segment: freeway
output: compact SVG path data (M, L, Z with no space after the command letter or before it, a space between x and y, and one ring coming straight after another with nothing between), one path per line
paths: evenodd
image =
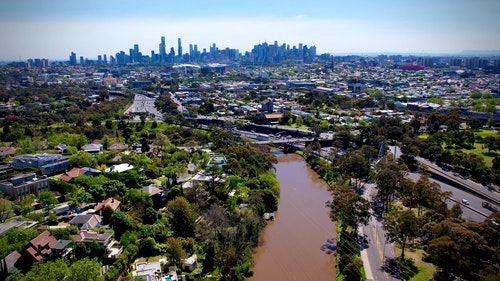
M123 113L128 114L148 113L154 115L156 120L163 120L163 114L159 112L156 108L155 103L156 98L151 98L141 94L135 94L133 104Z
M429 172L433 175L432 180L437 182L441 186L441 190L452 192L452 195L447 202L449 208L457 202L460 203L463 211L463 218L474 221L483 221L485 216L491 214L492 212L482 207L482 202L487 201L498 207L500 204L500 194L494 190L486 188L482 185L457 175L450 171L445 171L440 167L433 163L421 157L416 157L416 159L419 163L424 164ZM396 156L399 156L401 153L398 147L391 146L391 151L395 151ZM418 179L419 175L410 173L409 177L414 180ZM468 200L468 205L462 203L462 199Z

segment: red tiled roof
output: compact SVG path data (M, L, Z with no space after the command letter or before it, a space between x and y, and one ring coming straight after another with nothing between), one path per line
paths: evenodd
M17 149L18 148L12 147L0 147L0 155L14 155Z
M72 180L77 177L85 175L86 172L87 174L87 171L79 168L74 168L67 172L65 172L62 176L61 174L60 180L62 180L68 182Z
M51 247L57 243L57 239L52 236L49 231L45 231L29 242L25 250L25 251L33 260L38 261L47 256L51 254Z
M110 206L113 211L116 211L119 207L121 203L119 200L113 198L109 198L105 200L104 201L97 204L94 209L97 212L101 211L103 209L107 206Z

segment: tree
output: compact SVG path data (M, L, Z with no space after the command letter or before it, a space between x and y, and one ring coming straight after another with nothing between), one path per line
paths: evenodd
M367 224L370 216L370 205L369 201L365 199L355 192L351 187L343 185L336 185L333 190L334 197L332 202L327 202L327 206L331 209L330 215L333 221L341 220L344 228L351 227L356 230L359 224Z
M466 120L467 125L469 126L471 130L476 131L480 129L483 125L483 124L480 119L474 118L470 118Z
M167 209L170 215L169 221L171 225L172 230L177 237L194 237L195 231L195 225L196 213L184 197L177 197L173 200L167 204Z
M4 223L7 219L13 215L13 210L14 210L12 202L4 198L3 197L1 193L0 196L0 223Z
M406 245L408 241L416 237L418 232L418 227L417 218L414 213L410 210L401 211L391 212L385 219L383 224L386 231L386 238L388 242L392 243L394 242L399 244L402 250L401 259L404 260L404 254Z
M146 257L154 256L157 255L158 251L155 239L151 237L147 237L142 239L139 241L139 256Z
M123 234L127 231L129 231L133 230L133 226L132 222L128 216L125 213L121 212L114 212L111 217L111 221L113 228L115 237L119 240L122 234Z
M172 265L176 266L180 266L180 265L184 258L186 258L187 254L185 250L183 249L182 245L182 241L178 238L173 237L169 237L167 240L167 256L169 261L172 261Z
M46 191L40 193L39 198L40 202L41 202L44 209L47 210L54 207L58 202L57 198L55 196L52 192L48 191Z
M106 198L110 197L119 196L121 197L125 195L125 194L128 189L126 185L120 181L116 180L111 180L107 182L106 182L101 186L104 190L106 195L105 196Z
M21 200L16 200L15 203L18 209L19 208L20 209L20 213L22 216L26 216L26 215L34 210L34 208L33 203L36 197L34 194L30 194L26 196Z
M368 177L370 169L369 164L366 159L364 154L359 150L355 150L357 151L352 151L347 153L345 157L343 157L340 163L340 167L343 172L347 175L355 180L354 186L357 188L362 188L362 179Z
M488 149L488 152L495 151L499 149L499 144L498 137L493 136L489 135L489 136L484 137L482 141L485 143Z
M91 260L87 258L83 258L85 259L75 261L70 267L68 278L68 280L77 281L103 281L104 277L101 274L101 269L102 265L95 259Z
M66 263L62 258L53 262L45 262L37 263L32 267L30 271L26 273L26 274L22 280L39 281L64 280L69 274L69 269Z
M93 158L91 154L85 151L79 151L75 154L74 154L70 157L70 161L73 166L76 167L91 167L93 162Z
M386 155L376 166L375 173L373 177L377 185L379 190L378 199L384 206L384 210L388 210L389 207L389 203L393 201L393 197L394 193L400 189L400 185L406 175L407 169L405 165L401 165L391 159Z
M210 192L214 192L221 181L223 177L224 173L224 172L220 166L216 164L212 164L205 169L205 173L209 176L210 180L209 185L209 190Z

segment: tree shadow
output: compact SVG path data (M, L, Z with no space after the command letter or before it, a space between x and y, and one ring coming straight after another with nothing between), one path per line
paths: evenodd
M391 275L391 277L402 280L402 274L398 265L398 262L396 258L388 258L384 261L386 262L381 266L381 270Z
M377 200L372 200L371 203L372 214L376 219L379 222L383 220L383 214L384 208L383 204L379 203L379 201Z
M324 244L320 247L321 251L322 251L329 255L331 254L335 254L337 249L336 240L335 238L330 238L328 239L327 240L325 244Z
M402 259L400 258L396 261L398 261L398 265L402 274L403 280L409 280L414 276L418 274L418 268L415 264L413 260L408 258Z
M360 251L365 249L369 248L369 241L367 240L367 236L366 234L364 235L358 235L359 245Z

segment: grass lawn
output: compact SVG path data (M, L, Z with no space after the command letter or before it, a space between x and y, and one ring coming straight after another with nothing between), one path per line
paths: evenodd
M428 138L429 136L429 134L428 133L424 133L419 135L418 134L418 139L420 140L424 140Z
M479 130L478 132L474 132L476 136L477 135L478 135L482 137L483 138L487 136L497 136L498 132L499 131L491 130Z
M483 158L484 161L487 166L491 167L493 158L499 155L499 153L492 151L493 152L488 152L488 150L485 146L484 150L483 147L486 144L476 143L474 145L474 149L463 149L461 150L465 153L473 153Z
M434 273L436 270L434 265L430 263L422 262L422 258L424 254L424 251L420 249L408 249L408 247L405 251L405 259L411 258L414 262L414 266L418 267L418 272L408 280L413 281L417 281L432 280ZM397 246L395 253L398 258L401 254L401 249Z

